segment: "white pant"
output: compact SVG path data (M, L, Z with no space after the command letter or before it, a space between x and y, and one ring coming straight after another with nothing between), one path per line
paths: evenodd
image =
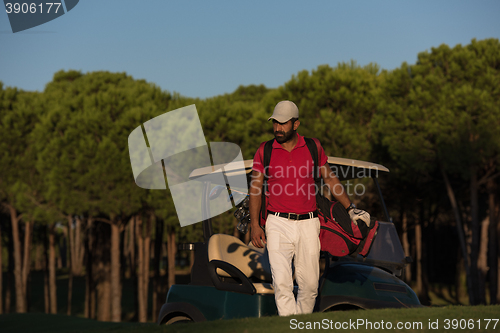
M271 268L276 305L280 316L286 316L295 314L312 313L318 289L319 272L320 240L319 242L320 223L318 218L296 221L269 214L266 221L266 230L267 246ZM298 292L296 302L293 293L292 260L294 258L295 275L298 286Z

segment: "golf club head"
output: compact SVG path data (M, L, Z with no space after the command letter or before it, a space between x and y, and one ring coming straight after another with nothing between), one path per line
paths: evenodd
M226 189L226 186L220 185L216 186L211 190L211 191L209 195L209 199L212 200L216 199L222 192L222 190Z

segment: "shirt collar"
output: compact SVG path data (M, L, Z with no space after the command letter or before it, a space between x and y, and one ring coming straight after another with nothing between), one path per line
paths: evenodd
M306 143L303 136L302 136L297 133L298 141L296 145L292 150L306 145ZM276 140L273 143L273 148L279 148L284 149Z

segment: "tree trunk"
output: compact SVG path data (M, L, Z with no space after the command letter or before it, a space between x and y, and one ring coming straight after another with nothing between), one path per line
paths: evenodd
M458 260L456 264L456 273L457 271L455 278L455 300L457 304L463 304L461 300L467 297L467 281L466 272L464 266L464 260ZM461 251L457 249L458 253L457 258L460 259L462 255Z
M84 246L86 255L86 283L85 302L84 317L91 319L95 319L96 317L95 309L96 309L95 287L94 270L94 252L95 248L94 223L91 217L87 221L86 234L86 238L84 242Z
M109 263L103 262L98 263L100 279L97 284L97 321L110 321L111 317L110 309L111 293L109 275Z
M481 222L481 239L478 257L478 269L479 279L478 279L480 294L483 304L486 304L486 282L488 270L488 244L489 240L488 231L490 222L488 216Z
M167 252L168 260L168 288L175 284L175 259L177 250L175 238L175 228L172 226L170 226L168 236L168 254Z
M131 271L131 275L135 275L136 269L135 245L136 245L135 236L135 224L136 218L134 217L129 221L128 228L129 228L128 235L128 244L127 248L129 263L129 267Z
M120 260L120 222L116 223L111 222L111 227L111 321L116 322L120 322L122 309L121 308L122 287L120 279L120 273L121 269Z
M422 230L422 223L419 218L415 226L416 253L417 254L416 267L416 271L417 293L421 303L424 305L429 305L429 299L427 287L424 274L423 261L423 253Z
M402 240L405 256L411 256L411 252L410 247L408 236L408 225L407 216L406 212L403 212L402 217ZM406 283L409 284L411 283L412 277L411 265L409 263L405 268L405 275L404 273Z
M138 294L138 283L137 268L138 266L136 262L136 255L135 251L136 247L135 235L136 231L135 227L136 223L136 218L134 215L130 220L128 224L127 247L126 246L127 251L128 265L130 273L130 277L132 282L134 286L134 298L135 320L138 320L139 307Z
M22 270L23 288L24 288L25 310L27 313L29 304L28 299L28 283L30 271L30 267L31 259L30 261L31 246L33 223L31 222L26 222L25 225L24 240L23 261Z
M149 274L150 251L151 219L148 219L144 225L141 217L137 217L136 222L136 236L138 252L137 254L138 276L138 301L139 305L138 318L139 322L145 322L147 321Z
M110 294L111 296L110 287L110 283L109 278L103 275L107 275L108 264L100 263L98 266L103 274L102 279L98 282L96 290L97 294L96 307L97 305L97 321L110 321L111 316L110 315Z
M150 266L151 232L152 228L151 227L151 218L147 219L146 226L145 234L143 242L144 248L143 253L144 257L142 261L144 266L143 269L144 278L143 279L143 288L144 292L143 292L146 320L147 320L148 291L150 275L149 272Z
M84 245L82 239L82 222L80 218L76 217L74 236L74 244L72 253L74 254L72 258L73 272L73 276L79 276L82 274L83 266L84 254L85 256Z
M136 239L138 252L137 255L137 282L138 304L138 322L147 322L147 288L145 291L144 286L147 282L145 268L145 261L144 246L144 238L142 234L143 228L142 221L141 217L136 217L135 225Z
M46 268L44 268L44 308L45 314L50 314L50 303L49 288L49 284L48 269Z
M475 167L471 167L470 170L471 175L470 186L471 198L470 196L471 214L471 224L472 238L471 245L470 264L472 285L475 303L471 303L470 305L485 304L484 294L484 290L481 290L480 275L478 267L479 245L479 240L481 229L478 219L478 189L477 172Z
M120 229L120 283L120 287L121 299L123 299L123 282L126 279L125 274L127 267L127 261L125 253L126 253L125 244L125 235L126 233L125 226L122 225ZM121 310L123 316L123 307Z
M67 216L67 223L68 221L66 236L68 240L68 280L67 304L67 315L70 316L72 311L72 297L73 275L74 267L73 267L75 259L74 256L74 248L73 225L73 216Z
M72 313L72 298L73 278L73 273L71 265L71 261L68 273L68 285L67 304L67 314L69 317Z
M2 225L0 222L0 314L3 314L3 262L2 258L3 258L2 239Z
M12 235L14 251L13 255L14 257L14 275L15 279L16 309L16 313L22 313L26 312L26 308L25 289L23 285L22 263L21 252L21 245L19 233L19 218L16 211L12 206L8 205L8 208L10 213L12 229Z
M497 263L498 270L497 271L497 293L496 295L497 303L500 303L500 242L497 241L497 248L496 257L498 258ZM497 222L500 218L500 204L495 207L497 226L497 232L496 230L497 240L499 240L500 238L500 223Z
M110 246L109 241L111 234L110 225L106 223L97 223L95 259L96 263L96 268L94 272L97 288L97 320L102 321L111 321L111 285Z
M32 231L32 223L27 221L24 225L24 240L23 244L20 242L19 222L20 218L17 214L16 210L10 205L6 205L9 211L11 219L12 233L13 247L14 271L16 290L16 312L21 313L27 312L28 308L27 297L27 291L28 279L30 271L30 259ZM22 245L24 245L22 251L21 248Z
M157 219L155 225L154 258L153 268L154 274L153 282L152 317L153 322L156 322L159 310L162 305L163 301L163 285L160 272L160 266L162 255L162 250L164 227L164 221Z
M467 282L467 288L469 299L470 304L475 304L475 299L472 286L471 271L469 266L467 248L462 221L455 196L455 195L445 171L441 165L440 168L447 190L447 192L452 208L455 217L457 230L462 251L462 255L464 262L464 268L466 272Z
M49 269L48 271L49 264L48 262L49 258L48 251L49 251L47 226L44 226L43 241L44 249L43 253L44 261L43 265L44 277L44 300L45 312L46 314L50 314L50 298L49 275Z
M498 282L498 257L499 253L497 249L497 233L498 219L495 213L496 209L495 202L495 190L496 188L494 179L490 178L487 183L488 197L489 219L490 221L488 233L489 235L488 250L489 254L489 284L490 304L497 304Z
M12 301L12 297L14 286L14 272L15 268L14 263L14 248L12 236L7 238L8 242L7 246L8 252L8 266L7 283L7 287L5 293L5 301L4 312L9 313L13 310L11 309ZM10 231L6 234L12 234L12 227L10 224Z
M50 309L50 314L57 314L57 304L56 269L56 264L55 241L55 225L49 226L49 232L48 236L49 240L49 287Z

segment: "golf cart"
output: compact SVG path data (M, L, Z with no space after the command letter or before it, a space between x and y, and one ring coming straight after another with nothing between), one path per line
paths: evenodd
M277 315L269 263L266 250L245 244L238 238L231 235L213 233L210 211L210 202L225 193L226 201L228 194L225 184L231 184L231 179L245 174L248 182L252 167L253 160L245 160L240 168L224 169L225 182L210 178L210 173L224 166L207 167L194 170L189 179L203 181L202 205L204 242L185 244L180 244L179 249L195 251L195 259L191 273L191 282L186 285L173 285L168 292L166 303L161 308L158 319L158 324L169 324L182 321L192 321L197 322L209 320L270 316ZM354 309L421 307L420 303L414 291L399 278L410 259L405 256L395 228L390 218L382 196L377 178L380 173L390 172L384 166L367 162L341 158L329 157L328 162L341 181L356 179L372 179L379 198L382 215L385 222L379 221L379 228L377 236L367 257L357 256L333 257L327 253L322 253L325 263L325 268L319 282L319 290L314 312ZM238 229L245 231L248 218L244 213L247 203L245 191L235 191L231 188L230 200L238 204L239 208L234 215L241 220Z

